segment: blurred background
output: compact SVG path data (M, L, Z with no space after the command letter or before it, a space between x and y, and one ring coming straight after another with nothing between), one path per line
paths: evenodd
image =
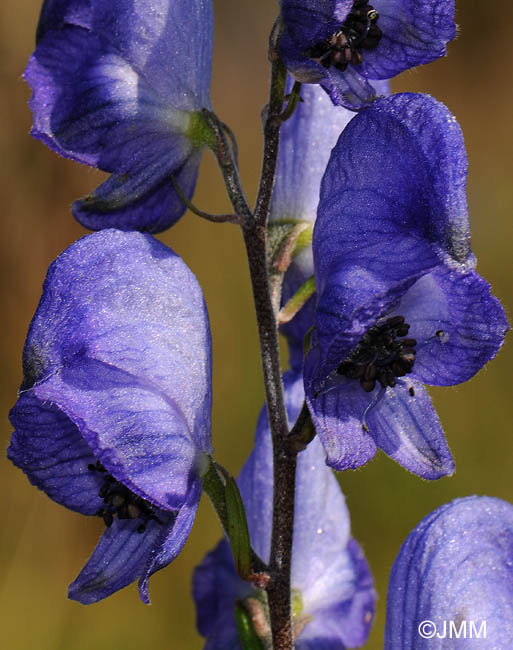
M2 646L11 650L77 650L200 649L204 643L196 633L190 583L191 570L220 537L219 527L209 503L203 500L190 538L177 561L151 579L152 606L143 606L134 585L98 604L86 607L66 599L67 585L75 578L102 532L102 522L67 511L30 486L23 474L9 463L1 461L0 610ZM39 300L42 282L48 265L65 247L86 233L70 216L70 202L94 189L102 175L56 155L28 136L31 118L27 104L29 90L20 77L33 47L34 32L41 3L37 0L20 0L0 4L1 145L2 163L1 275L3 316L1 394L2 447L6 449L11 431L6 413L14 403L21 378L21 351L28 325ZM498 357L472 381L457 387L431 391L456 461L456 475L432 484L416 478L381 454L363 469L338 476L351 510L353 533L363 546L373 571L379 596L375 626L366 648L382 648L387 582L391 565L407 533L430 511L453 498L471 494L489 494L513 502L513 401L511 397L512 342L508 341ZM480 268L511 317L513 308L511 246L513 232L512 129L513 67L510 38L513 4L460 0L457 18L461 35L449 47L449 57L396 78L393 89L428 92L447 104L461 124L466 140L470 166L468 193L474 248ZM236 475L249 452L263 393L249 283L240 235L234 226L209 224L188 213L177 226L159 237L183 256L202 284L211 317L214 348L214 443L218 460ZM277 0L215 0L216 24L212 97L215 110L234 130L239 141L241 170L247 194L254 197L261 157L260 111L267 97L268 64L266 58L267 37L277 11ZM197 206L217 213L230 209L212 156L205 155L195 200Z

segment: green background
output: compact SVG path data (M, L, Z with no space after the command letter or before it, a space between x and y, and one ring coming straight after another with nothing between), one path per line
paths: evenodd
M1 473L0 594L1 644L10 650L78 650L199 649L203 643L195 631L190 586L191 569L216 542L220 532L210 505L203 499L191 537L175 563L151 579L151 607L140 604L134 585L99 604L85 607L66 599L66 590L89 555L102 530L102 522L67 511L30 486L23 473L4 461ZM5 449L11 432L6 413L15 401L21 377L20 353L49 262L85 231L70 216L70 202L94 189L102 174L56 156L28 135L31 119L27 104L29 91L20 77L31 50L40 3L33 0L1 3L0 32L2 186L1 199L2 364L2 444ZM382 648L387 579L392 562L408 532L431 510L457 496L485 493L513 501L513 452L511 387L512 347L507 342L497 359L471 381L462 386L431 391L456 461L457 473L434 484L422 481L381 455L361 470L339 475L352 515L353 532L363 546L374 573L379 594L376 623L367 648ZM449 47L449 58L404 74L394 82L394 89L429 92L449 106L461 124L466 140L470 166L468 192L474 247L480 268L511 315L512 299L511 241L513 228L512 129L513 68L510 42L513 6L505 0L489 4L478 0L460 0L457 18L462 34ZM232 225L212 225L188 213L176 227L160 236L191 266L201 283L211 315L214 349L214 443L218 460L236 474L250 450L256 418L262 404L262 386L248 277L239 232ZM212 98L215 110L234 130L239 141L242 178L248 195L254 197L261 157L260 110L266 100L268 71L266 48L268 32L277 12L277 1L217 0ZM212 156L205 156L195 200L198 206L218 213L230 209Z

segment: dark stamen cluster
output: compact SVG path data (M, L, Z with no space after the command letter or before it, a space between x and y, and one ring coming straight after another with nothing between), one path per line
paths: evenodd
M349 64L356 65L361 64L363 60L362 49L371 50L377 47L382 36L382 32L376 23L379 17L378 13L372 6L368 4L368 0L355 0L353 7L343 24L334 34L315 45L306 52L307 56L317 61L327 69L332 65L340 71L345 71Z
M351 379L359 379L361 386L367 392L371 392L378 381L383 388L396 386L395 378L403 376L411 372L414 364L416 351L415 347L417 343L415 339L405 338L397 338L407 336L410 327L403 316L395 316L388 319L381 325L376 325L369 329L345 361L338 366L337 373Z
M120 519L143 519L142 523L137 527L137 532L141 533L145 532L147 521L152 520L162 523L155 514L154 507L148 502L135 494L109 474L100 462L96 460L96 464L88 464L89 471L104 474L103 482L99 491L98 496L103 499L105 506L101 508L97 511L96 515L102 517L106 526L110 528L116 515Z

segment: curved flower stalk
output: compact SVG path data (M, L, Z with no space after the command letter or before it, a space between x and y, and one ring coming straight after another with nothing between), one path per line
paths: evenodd
M446 44L456 36L453 0L370 0L334 0L281 0L283 31L280 42L280 52L287 69L299 82L321 84L334 103L356 111L374 100L381 90L375 81L390 78L409 68L430 62L446 54Z
M401 549L392 569L387 598L387 619L385 637L385 650L440 650L451 646L467 650L478 647L483 650L513 647L513 505L496 498L472 496L454 501L439 508L426 517L410 534Z
M192 273L174 252L147 234L107 230L83 238L68 248L50 267L40 303L29 330L23 354L24 378L17 403L9 415L15 429L8 452L9 459L26 473L30 481L55 501L82 514L102 517L108 527L87 564L70 588L69 597L84 603L96 602L138 579L142 601L148 602L148 577L171 562L181 549L192 526L201 491L201 476L211 449L211 345L208 317L200 287Z
M318 440L314 440L298 458L296 497L291 579L296 650L341 650L362 645L366 640L373 616L375 597L371 575L359 545L350 535L348 511L337 481L325 464L323 449ZM200 633L207 638L205 650L240 649L234 612L236 607L253 616L259 636L265 641L270 632L267 621L265 595L237 577L228 544L223 539L195 571L193 591L197 607L197 622ZM252 546L263 559L269 559L270 547L273 492L272 451L267 415L264 410L258 422L254 449L237 480L246 509ZM288 414L293 421L300 411L304 397L301 375L290 371L284 377Z
M446 386L469 380L500 349L508 324L499 301L490 294L490 286L475 272L475 259L471 251L465 191L467 165L462 135L455 119L443 105L426 95L403 94L380 100L352 120L334 148L323 181L313 240L315 274L318 297L313 345L305 360L305 383L307 399L313 421L327 452L327 463L339 470L363 466L380 448L411 472L432 480L453 471L453 461L435 412L422 384Z
M203 147L211 137L200 113L201 109L210 107L209 93L213 21L211 0L101 0L94 2L79 0L46 0L42 9L37 35L37 47L25 71L25 78L34 91L30 103L34 118L32 135L61 155L110 173L110 177L89 196L74 203L73 214L82 225L93 230L111 227L159 232L173 225L185 212L185 205L173 189L172 174L188 198L193 193Z

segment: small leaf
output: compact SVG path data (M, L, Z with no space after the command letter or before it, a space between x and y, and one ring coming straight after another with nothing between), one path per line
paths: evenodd
M230 542L237 570L239 575L244 578L248 576L251 570L251 551L249 534L245 510L239 490L235 481L231 476L226 481L225 491L227 518L228 528L227 532Z

